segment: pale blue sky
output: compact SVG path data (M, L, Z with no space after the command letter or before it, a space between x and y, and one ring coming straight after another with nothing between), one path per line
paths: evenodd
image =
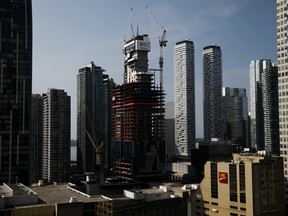
M164 50L164 87L167 94L166 101L173 101L174 94L173 67L173 49L176 42L186 39L192 40L195 46L196 120L196 131L197 137L203 137L202 108L202 47L215 43L222 48L223 86L246 88L249 95L249 62L254 59L266 58L277 61L276 20L276 0L149 0L36 0L32 0L33 8L33 93L45 93L49 87L63 89L71 96L72 116L71 138L76 138L76 77L79 68L92 61L103 68L115 82L119 84L123 83L123 55L122 50L124 43L123 38L130 35L129 20L130 9L134 8L131 18L135 33L138 24L140 34L149 34L152 48L149 57L150 68L157 68L159 55L158 38L151 20L146 9L147 4L160 25L164 26L167 31L167 46Z

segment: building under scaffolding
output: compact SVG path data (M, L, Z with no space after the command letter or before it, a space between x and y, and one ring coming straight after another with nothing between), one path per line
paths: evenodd
M164 92L161 86L155 83L155 77L158 70L148 70L148 53L150 50L150 43L148 35L138 35L125 42L124 51L125 56L124 69L124 84L116 86L113 91L113 104L112 108L113 116L113 149L114 171L117 175L127 179L137 179L144 177L161 175L165 164L164 122Z

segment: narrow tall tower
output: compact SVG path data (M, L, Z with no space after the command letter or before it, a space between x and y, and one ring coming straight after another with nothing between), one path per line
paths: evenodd
M285 183L286 199L286 203L288 203L288 118L287 114L288 110L288 105L287 96L286 92L288 91L287 83L288 73L288 63L287 48L288 44L287 39L288 28L287 17L287 12L288 2L285 0L277 0L277 9L276 7L277 15L277 40L278 72L278 83L279 89L278 87L279 107L279 117L280 139L280 149L281 155L284 159L284 169Z
M262 59L262 60L252 60L249 66L250 89L250 107L251 129L251 147L254 148L264 149L264 125L262 97L262 84L263 62L265 61L269 61L270 63L270 60L266 60Z
M262 97L264 120L264 135L265 133L264 142L265 144L264 149L269 151L273 154L278 155L280 154L279 128L279 113L278 90L278 72L277 65L273 63L266 62L263 66L262 83L262 91L263 95Z
M239 144L243 147L249 147L249 134L250 128L248 128L248 99L246 95L246 89L240 88L222 87L223 103L223 119L224 139L232 141L232 143Z
M279 142L279 131L278 100L278 86L277 67L272 65L271 60L267 59L260 59L251 61L250 66L250 107L251 129L251 147L261 150L269 150L271 153L279 155L280 151Z
M32 184L34 181L34 183L41 179L42 179L42 167L43 145L43 96L39 94L33 94L32 97L32 141L31 152L32 150L31 159L31 178Z
M186 40L176 43L174 50L174 81L175 91L174 95L175 107L175 136L176 154L182 156L188 156L191 154L190 150L195 147L195 83L194 79L195 75L194 52L194 45L192 41Z
M70 116L71 110L70 106L71 106L70 98L64 90L56 89L49 89L43 96L43 178L51 182L63 182L67 181L68 175L67 171L70 164L70 155L71 123Z
M223 138L222 113L222 57L221 48L215 45L211 45L203 48L203 103L204 113L203 111L204 117L204 137L205 141L209 141L213 138Z
M85 172L96 172L96 151L94 147L93 142L97 145L100 145L104 140L104 123L105 117L104 113L105 111L104 94L103 73L105 70L91 62L91 63L80 69L77 75L77 162L79 169Z
M19 1L1 0L0 7L0 27L1 31L0 38L0 103L1 110L0 115L0 183L12 183L19 182L26 184L30 184L30 162L31 128L32 91L32 9L31 0Z

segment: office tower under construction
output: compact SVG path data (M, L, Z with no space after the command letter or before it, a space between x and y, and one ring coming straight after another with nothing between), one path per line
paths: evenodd
M124 84L115 86L113 93L112 105L113 119L113 142L112 147L114 167L114 172L119 176L126 179L138 179L142 177L148 177L151 175L155 176L160 175L164 167L165 159L164 126L164 93L161 83L155 84L155 77L160 70L158 69L148 69L148 53L150 50L150 43L148 35L138 35L125 42L124 51L125 58L124 63Z

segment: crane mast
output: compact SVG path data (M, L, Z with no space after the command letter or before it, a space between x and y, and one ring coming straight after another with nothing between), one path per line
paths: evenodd
M146 6L146 8L149 14L152 21L157 34L159 39L160 54L159 58L159 62L160 80L160 87L162 90L163 86L163 47L166 47L166 45L168 41L166 39L166 31L163 26L161 26L162 32L162 34L160 34L159 30L159 26L158 26L155 18L148 6Z
M95 150L96 167L97 166L98 166L98 170L95 171L99 173L97 173L99 178L99 183L102 185L104 182L104 161L105 147L103 141L100 145L99 142L99 140L96 134L96 128L93 122L90 111L85 101L84 103L85 109L89 123L90 123L90 127L92 131L92 137L91 135L86 128L85 131L89 139Z

